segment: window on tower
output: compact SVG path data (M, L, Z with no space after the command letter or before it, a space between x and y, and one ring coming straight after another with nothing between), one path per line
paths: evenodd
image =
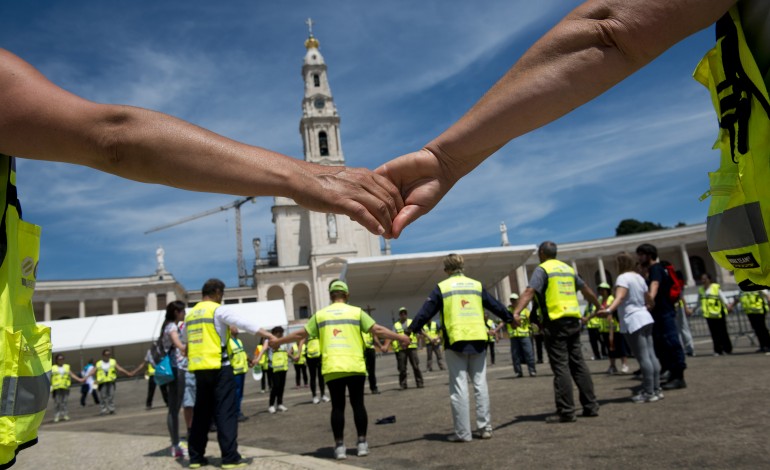
M328 143L327 133L325 131L321 131L318 135L319 139L319 143L320 155L323 156L329 156L329 152Z
M319 87L320 85L320 78L318 74L313 74L313 83L315 87Z

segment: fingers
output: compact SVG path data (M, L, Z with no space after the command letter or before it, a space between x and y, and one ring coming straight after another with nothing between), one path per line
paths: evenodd
M393 220L391 233L392 233L393 238L398 238L406 226L407 226L429 211L422 206L412 205L406 205L397 215Z

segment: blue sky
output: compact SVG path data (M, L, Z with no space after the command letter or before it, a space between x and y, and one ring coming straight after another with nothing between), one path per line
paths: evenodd
M298 130L303 92L301 72L307 17L313 18L341 120L342 147L349 165L373 168L398 155L418 149L458 119L536 39L579 3L575 1L484 0L469 2L439 0L362 2L328 0L323 2L207 1L99 1L69 2L26 1L0 3L0 45L27 60L58 85L93 101L135 105L169 113L234 139L302 158L302 143ZM431 213L410 226L392 245L394 254L500 245L499 222L507 223L511 244L530 244L551 238L558 243L612 236L620 219L633 218L670 225L704 222L708 204L697 199L708 187L707 172L718 167L718 154L710 149L717 131L707 92L690 75L714 39L710 28L687 39L618 87L560 120L508 144L458 184ZM136 276L154 273L156 246L164 246L166 267L189 289L198 289L207 277L219 277L236 286L234 212L224 212L147 236L142 233L149 228L232 202L234 196L197 193L132 182L78 166L26 160L18 162L18 180L25 219L44 226L39 277L44 280ZM252 238L272 239L271 198L242 206L246 263L253 261Z

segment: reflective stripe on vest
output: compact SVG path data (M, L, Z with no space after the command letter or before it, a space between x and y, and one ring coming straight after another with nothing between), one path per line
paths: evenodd
M438 327L437 323L434 321L430 321L423 326L423 332L430 340L434 340L439 336Z
M565 317L571 317L580 318L580 309L576 293L576 276L573 268L566 264L555 259L549 259L539 265L545 270L548 277L545 294L545 298L546 308L549 320L556 320Z
M63 366L53 365L52 367L51 384L51 388L54 390L63 389L67 389L71 386L70 365L66 364L61 365Z
M305 356L306 352L306 343L303 343L302 348L298 355L298 360L294 361L296 365L301 365L305 364L306 358ZM296 343L292 343L291 347L292 355L297 355L299 348Z
M484 316L484 310L482 302L482 288L481 283L461 274L456 274L441 282L438 285L443 301L442 324L446 332L450 346L458 341L487 341L488 337Z
M394 331L400 334L405 334L405 328L409 328L412 322L412 319L407 319L404 326L400 321L394 322ZM409 335L410 343L408 347L410 349L414 349L418 347L417 337L415 332L413 332Z
M744 313L749 314L763 314L767 312L767 302L763 293L755 292L742 292L740 296L740 302Z
M317 358L321 356L321 351L320 342L318 338L312 338L307 341L307 345L306 356L308 358Z
M493 330L497 327L496 326L495 322L491 319L487 319L485 322L485 325L488 330ZM495 336L491 335L488 334L488 338L487 341L493 343L496 341Z
M318 329L323 359L322 364L322 375L341 372L366 374L363 340L361 334L361 318L362 310L358 307L351 306L340 302L336 302L317 312L315 316Z
M114 358L110 358L108 364L108 370L105 374L103 367L104 361L100 360L95 364L96 370L96 380L97 384L99 384L111 382L115 382L117 378L116 360Z
M215 327L214 314L220 304L209 301L202 301L197 304L186 314L185 325L187 332L188 343L187 347L189 371L219 369L222 365L223 355L227 354L226 348L223 353L222 340ZM225 328L226 334L226 345L230 338L229 328Z
M699 292L701 299L701 310L704 318L712 318L716 319L721 318L723 314L724 306L719 294L720 285L716 283L711 283L707 291L702 287L699 288Z
M520 324L518 327L514 328L511 323L507 323L506 326L507 331L510 338L521 337L529 337L531 333L530 332L530 311L525 307L520 313ZM512 312L514 310L509 307L508 310Z
M374 342L373 335L369 332L363 332L362 330L362 338L364 345L367 349L374 349Z
M719 170L709 174L710 190L704 197L711 195L707 221L707 245L714 259L724 268L734 272L736 280L743 290L755 290L770 285L770 243L768 239L770 221L760 207L770 204L770 168L766 161L770 153L770 102L763 77L746 43L737 8L733 6L716 24L717 43L699 63L694 73L694 78L708 88L718 117L720 130L714 147L722 151Z
M40 227L21 220L21 207L17 196L15 162L11 157L0 155L0 209L3 213L0 225L0 298L0 341L3 351L0 355L0 456L0 467L13 461L18 450L34 443L37 438L37 431L43 419L51 388L50 376L52 365L50 328L37 325L31 301L36 281L39 250Z
M233 368L233 375L245 374L248 370L248 358L246 353L243 348L243 343L238 339L231 337L229 343L229 350L228 352L231 358L231 365Z

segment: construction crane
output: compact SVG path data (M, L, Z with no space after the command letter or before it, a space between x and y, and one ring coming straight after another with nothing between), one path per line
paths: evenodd
M194 215L180 219L174 222L155 227L144 232L145 235L156 232L207 216L213 214L235 208L236 247L237 245L237 267L239 287L244 287L248 285L248 278L243 257L242 240L242 233L240 207L247 202L251 201L252 203L256 202L255 197L247 197L238 199L229 204Z

